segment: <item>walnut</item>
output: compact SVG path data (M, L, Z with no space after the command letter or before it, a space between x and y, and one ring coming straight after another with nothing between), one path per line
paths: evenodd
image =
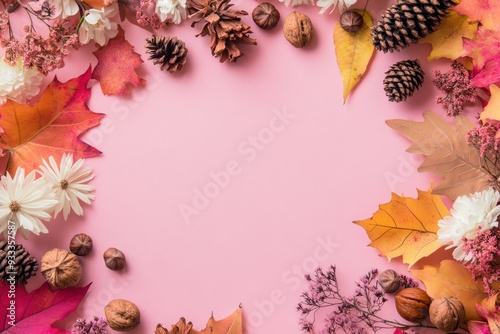
M52 285L59 288L65 288L75 286L80 280L83 273L81 265L77 256L65 250L54 248L53 250L49 251L42 257L41 264L41 272L44 278Z
M395 271L391 269L389 269L382 272L379 277L379 283L383 290L387 293L394 293L399 289L401 281L401 276Z
M127 300L121 299L115 299L107 304L104 311L106 319L110 328L117 331L128 331L133 329L139 325L140 321L140 312L137 306L133 303Z
M429 311L430 321L439 329L446 333L453 332L458 329L458 328L465 319L465 310L464 306L461 301L454 297L445 297L434 300L431 304Z
M425 291L419 288L406 288L397 293L395 296L396 309L399 315L406 320L417 323L422 321L428 316L429 312L429 307L431 303L431 299Z
M295 11L293 11L285 18L283 31L286 39L289 42L294 46L298 48L301 48L308 45L312 40L314 32L312 23L308 16L302 13Z

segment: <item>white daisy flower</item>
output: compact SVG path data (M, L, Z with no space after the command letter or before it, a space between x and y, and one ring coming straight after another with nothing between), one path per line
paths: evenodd
M83 215L83 211L80 201L89 204L95 197L90 193L95 189L86 183L94 177L90 169L83 169L82 166L85 159L80 159L73 164L73 154L63 154L59 167L53 156L49 156L49 163L43 159L43 165L40 166L42 178L51 185L55 192L58 202L54 209L54 219L62 210L64 219L66 220L71 210L75 212L79 216Z
M292 1L292 6L294 7L302 5L314 5L314 0L293 0L293 3L292 0L279 0L280 2L284 2L287 7L289 6Z
M29 236L29 232L36 234L49 232L40 219L47 221L51 218L50 214L57 202L51 185L41 178L35 179L36 175L35 171L30 172L26 177L24 168L19 167L16 171L13 179L8 173L0 178L0 231L6 234L9 226L9 221L15 225L15 230L21 232L26 240Z
M184 20L187 14L186 9L186 0L157 0L155 10L156 14L161 18L159 19L163 22L167 20L167 19L171 19L174 24L179 24L183 18Z
M466 196L461 196L456 199L450 211L452 215L441 219L438 223L439 229L437 233L438 237L438 241L444 245L448 245L447 249L455 247L453 253L453 257L459 261L469 261L473 259L471 253L466 254L463 249L463 239L472 240L476 237L479 228L483 232L489 230L494 227L498 227L498 223L497 219L500 213L500 206L497 204L500 199L500 193L490 187L489 189Z
M358 1L356 0L318 0L317 5L317 6L321 7L320 14L322 14L326 12L329 7L333 6L330 12L331 13L333 12L337 5L338 3L339 7L339 10L342 14L345 10L346 9L353 5Z
M51 4L54 8L54 17L59 17L60 15L62 19L69 17L70 17L78 13L79 9L79 7L76 1L74 0L49 0L49 4Z

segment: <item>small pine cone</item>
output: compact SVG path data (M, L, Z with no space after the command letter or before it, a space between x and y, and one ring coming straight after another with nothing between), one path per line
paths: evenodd
M417 41L436 30L436 29L450 8L455 5L454 0L400 0L395 4L386 10L377 24L373 26L371 33L373 43L376 49L385 52L390 52L397 51Z
M28 253L22 245L18 244L13 244L9 245L6 241L2 240L0 242L0 277L4 282L17 284L26 284L28 279L36 275L36 271L38 270L38 261Z
M405 101L407 98L412 96L414 92L422 86L424 78L424 73L417 58L416 60L407 60L401 61L391 66L387 72L385 72L385 78L383 82L386 94L391 102L398 102Z
M172 73L182 70L187 61L186 57L188 52L184 42L176 37L160 36L162 37L153 36L145 41L147 41L146 47L148 55L150 55L149 60L153 60L153 64L160 64L162 70Z

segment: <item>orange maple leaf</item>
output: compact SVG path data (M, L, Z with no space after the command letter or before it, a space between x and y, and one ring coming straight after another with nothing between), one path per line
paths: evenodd
M463 41L463 46L466 51L466 55L472 58L475 69L481 71L487 62L498 57L498 51L500 48L500 26L498 26L494 29L488 29L484 26L480 26L477 31L475 40L466 38Z
M91 92L87 87L91 72L90 67L84 74L65 83L60 83L56 77L44 91L37 103L33 105L23 104L10 100L0 107L0 126L5 131L0 136L0 149L11 153L11 158L7 169L12 175L18 167L24 167L28 172L37 168L41 162L42 158L48 158L51 154L57 160L65 153L72 153L75 159L92 157L102 153L79 138L87 130L98 125L104 115L92 112L88 108L86 104Z
M395 257L402 256L403 262L411 266L421 259L433 253L442 246L437 239L438 221L444 217L449 215L449 211L438 196L432 195L430 191L426 192L418 190L418 198L416 199L399 196L393 193L391 201L379 206L379 210L374 214L372 218L353 222L364 228L371 241L370 246L376 248L385 256L390 260Z
M497 0L461 0L459 4L454 8L459 14L466 15L472 20L480 21L482 25L488 28L492 28L496 25L500 24L499 18L500 16L500 2Z
M102 90L105 95L119 95L130 94L130 90L126 84L130 84L136 87L140 86L147 81L140 78L135 71L138 66L144 62L138 53L134 52L134 48L129 42L125 40L123 29L119 25L119 31L116 37L110 40L107 45L98 49L94 54L98 61L91 78L100 81L100 85Z

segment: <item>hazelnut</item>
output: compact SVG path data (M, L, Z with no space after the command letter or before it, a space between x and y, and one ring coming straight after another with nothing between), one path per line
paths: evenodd
M117 331L128 331L133 329L139 325L140 321L140 312L137 306L133 303L127 300L121 299L115 299L108 303L105 307L104 311L106 319L110 328Z
M399 315L406 320L416 323L420 322L428 316L429 312L429 307L431 303L431 299L425 291L419 288L406 288L397 293L395 296L396 309Z
M59 288L65 288L75 286L81 279L83 272L79 260L77 256L65 250L54 248L53 250L49 251L42 257L41 264L41 272L46 281L52 285Z
M295 11L293 11L285 18L283 31L285 36L286 40L294 46L294 47L301 48L308 45L312 41L313 35L313 26L311 21L308 16L302 13Z
M355 11L349 10L343 13L340 17L339 21L341 26L345 31L355 33L359 31L363 25L364 21L363 20L363 16L359 13Z
M126 262L125 255L119 250L113 247L106 250L103 255L106 266L110 269L115 271L122 270L124 267Z
M76 255L83 256L87 255L91 250L93 245L91 237L83 233L79 233L81 234L77 234L71 239L69 248L72 253Z
M258 27L268 30L274 28L280 20L280 14L276 7L270 3L266 2L263 2L253 9L252 16L253 20Z
M391 269L390 269L383 271L379 276L379 284L386 293L394 293L399 289L401 281L401 276L395 271Z
M458 328L465 319L465 310L464 306L461 301L454 297L445 297L434 300L431 304L429 311L430 320L432 324L442 331L447 333L449 332L453 332L458 329Z

